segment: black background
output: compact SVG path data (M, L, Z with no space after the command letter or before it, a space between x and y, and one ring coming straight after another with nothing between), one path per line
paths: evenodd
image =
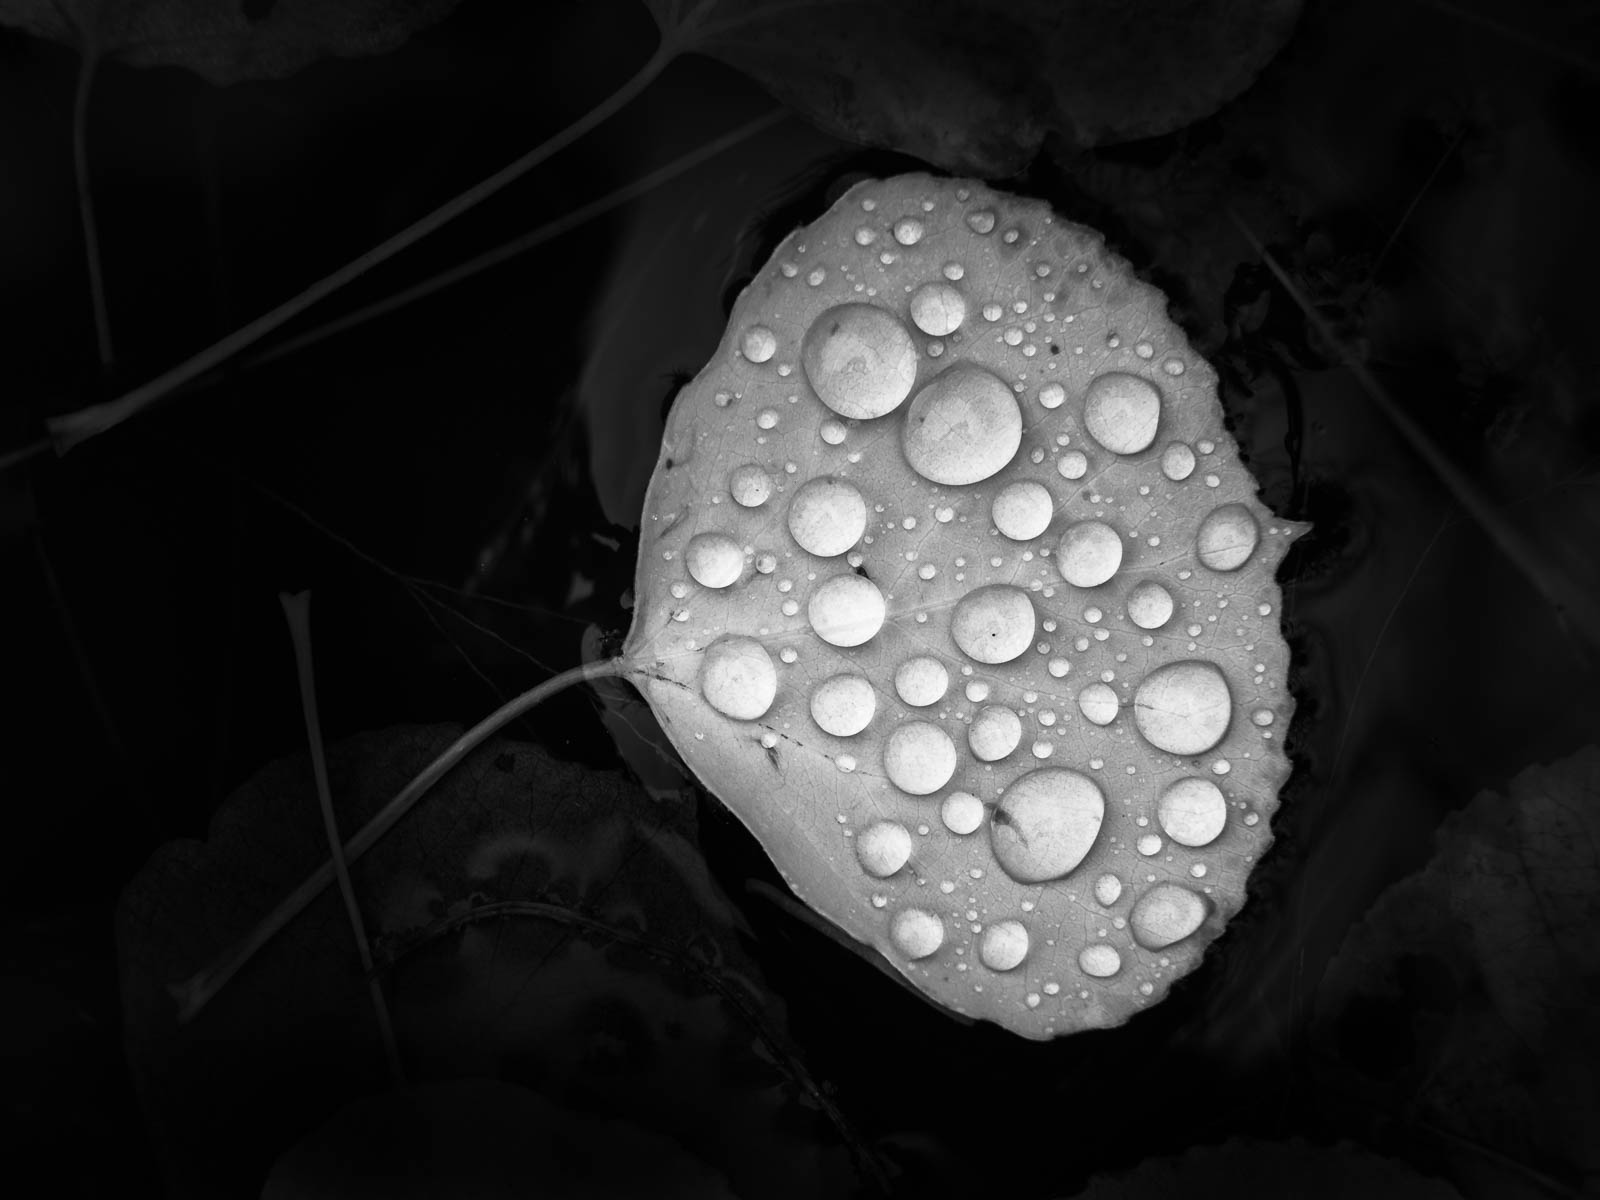
M1475 1196L1578 1194L1580 1164L1455 1138L1388 1093L1331 1088L1316 1056L1333 1052L1389 1077L1422 1054L1412 1032L1476 1002L1451 973L1418 967L1381 1007L1341 1016L1329 1043L1312 1036L1318 982L1349 931L1384 888L1426 864L1441 819L1528 766L1571 754L1599 729L1592 643L1510 561L1382 413L1221 212L1244 213L1357 356L1513 530L1592 599L1595 565L1597 167L1594 27L1574 5L1311 4L1292 42L1247 96L1179 134L1078 155L1049 142L1026 176L997 182L1095 227L1172 297L1174 315L1224 376L1223 402L1272 509L1316 526L1282 571L1300 709L1290 741L1297 765L1249 906L1192 979L1125 1029L1039 1046L948 1020L747 884L783 886L739 823L695 793L704 860L754 928L752 946L808 1065L910 1191L1009 1185L1017 1195L1075 1194L1091 1175L1232 1137L1353 1141ZM119 892L161 841L199 835L228 791L305 740L278 592L312 590L324 735L332 739L401 722L474 721L505 697L581 660L584 629L624 633L637 530L614 498L642 494L664 405L713 348L734 295L786 231L816 216L854 179L927 165L836 141L792 115L685 177L471 281L271 363L243 367L61 457L37 456L0 476L7 681L16 706L6 721L4 1123L69 1196L160 1191L163 1172L124 1062L111 914ZM5 448L40 438L44 418L126 390L231 330L558 131L624 82L656 46L645 9L618 1L548 10L472 2L386 57L322 62L285 80L216 88L179 69L101 68L88 139L118 361L111 379L98 372L72 173L70 123L76 56L70 49L0 32L0 242ZM557 217L775 106L756 84L725 65L697 57L674 63L643 99L458 223L378 270L285 332L302 333ZM571 762L626 769L588 693L566 693L511 732ZM444 582L431 592L503 637L497 642L409 592L393 572ZM578 385L597 354L612 364L597 409Z

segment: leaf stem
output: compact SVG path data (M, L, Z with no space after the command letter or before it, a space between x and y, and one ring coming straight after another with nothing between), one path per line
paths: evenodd
M109 376L115 361L106 294L98 230L95 216L86 141L87 117L92 86L98 63L98 55L86 44L80 62L75 92L71 130L75 182L86 257L99 360L103 377Z
M585 115L500 170L273 309L162 374L114 400L50 418L46 425L59 454L126 421L187 383L228 360L316 304L486 200L612 116L643 91L679 52L679 42L665 39L644 65L623 85Z
M294 594L280 593L279 598L285 614L294 648L301 700L318 798L335 871L368 986L392 1081L396 1088L406 1087L406 1081L381 980L373 973L373 962L363 920L343 852L331 795L316 697L310 626L310 592L304 591Z
M625 658L613 658L588 663L561 673L509 701L457 739L343 845L346 862L354 862L388 832L424 794L466 756L505 725L552 696L576 684L623 674L631 666ZM169 992L179 1004L179 1023L190 1021L252 957L305 908L334 880L336 866L330 859L285 898L237 944L187 980L169 986Z

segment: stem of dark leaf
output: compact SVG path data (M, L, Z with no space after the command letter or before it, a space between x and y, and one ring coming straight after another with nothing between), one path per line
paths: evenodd
M99 56L86 45L80 62L72 118L72 139L74 170L96 333L98 355L103 378L108 377L115 365L98 231L95 216L86 144L87 113Z
M301 698L318 798L331 854L331 862L337 877L365 976L394 1086L402 1089L406 1082L381 981L374 973L371 954L363 920L350 877L333 807L317 707L309 614L310 592L293 594L279 593L294 647Z

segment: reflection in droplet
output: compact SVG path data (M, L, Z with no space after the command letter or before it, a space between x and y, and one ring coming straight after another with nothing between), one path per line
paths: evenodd
M1140 945L1152 950L1163 949L1192 935L1204 922L1208 908L1206 900L1188 889L1174 884L1162 883L1154 886L1139 898L1129 915L1129 922L1134 938Z
M1053 515L1054 501L1049 491L1041 484L1031 481L1020 481L1008 485L997 494L992 504L991 515L995 525L1005 537L1018 541L1026 541L1040 536L1048 526Z
M912 321L921 332L934 337L945 337L955 332L965 321L967 309L966 301L960 290L946 283L927 283L918 288L910 297L909 311Z
M815 633L828 644L839 647L850 647L862 645L876 635L883 625L886 615L886 604L881 591L867 578L851 573L833 577L816 588L808 603L807 616Z
M1014 752L1020 743L1022 732L1021 720L1015 711L1003 705L989 705L980 710L973 718L968 730L969 747L976 758L985 762L999 761Z
M1196 533L1196 553L1202 564L1214 571L1225 572L1237 570L1249 560L1258 545L1260 533L1255 517L1248 507L1239 502L1220 505L1205 517Z
M1022 423L1020 410L1011 389L989 370L967 362L958 362L936 376L912 398L901 434L907 462L920 475L936 484L959 485L977 483L994 475L1010 463L1021 443Z
M1104 815L1104 798L1098 786L1086 776L1070 769L1049 767L1019 776L1003 793L990 822L992 848L1001 866L1013 879L1023 883L1041 883L1065 876L1080 864L1097 839Z
M982 824L984 817L984 806L980 799L969 792L955 791L947 796L941 806L941 820L951 832L964 836L975 832Z
M912 848L911 834L902 824L890 821L879 821L858 833L854 840L858 860L864 871L875 877L885 878L899 872L910 859Z
M802 365L806 376L822 402L842 417L871 420L891 412L906 399L915 381L918 356L911 334L893 314L869 304L849 303L826 310L809 326L802 343Z
M1160 394L1154 386L1142 377L1120 372L1109 372L1098 376L1089 385L1085 399L1084 425L1092 437L1108 450L1121 455L1135 454L1148 448L1155 439L1161 412Z
M1126 603L1126 609L1130 621L1141 629L1152 630L1165 625L1174 612L1174 601L1169 591L1159 583L1152 580L1145 580L1137 584L1130 590Z
M1157 819L1163 830L1176 842L1187 847L1199 847L1211 844L1221 833L1226 823L1227 806L1225 797L1215 783L1200 777L1187 777L1176 780L1164 789L1157 801Z
M1058 551L1057 565L1065 581L1077 587L1089 588L1099 586L1113 577L1121 564L1123 555L1122 538L1111 526L1095 519L1072 524L1063 534Z
M1121 969L1121 958L1119 952L1111 945L1104 943L1095 943L1084 947L1079 953L1079 965L1085 974L1097 978L1107 978L1115 975Z
M1224 675L1213 663L1194 660L1166 664L1147 675L1136 689L1133 701L1134 720L1140 732L1154 747L1172 754L1190 756L1203 753L1221 742L1231 719L1231 695Z
M990 969L999 972L1011 971L1020 965L1027 956L1029 948L1029 935L1025 926L1018 920L1006 919L988 925L984 930L979 947L979 956L984 965Z
M747 463L733 469L729 478L729 491L732 498L743 507L759 507L769 499L773 490L773 482L767 471L757 464Z
M919 656L907 660L897 669L894 680L897 693L906 704L915 707L924 707L937 703L947 692L949 681L948 672L944 664L932 656Z
M951 620L951 638L962 652L979 662L990 664L1010 662L1025 652L1033 642L1036 626L1036 614L1028 594L1020 588L1008 585L992 585L971 591L956 604Z
M876 690L864 676L853 674L838 674L823 681L811 692L810 708L813 719L824 732L840 737L854 736L867 728L874 716L876 705Z
M791 534L803 549L821 557L832 557L844 553L861 540L867 525L867 506L861 492L852 484L844 480L825 476L809 480L796 491L789 505L787 519Z
M891 922L890 937L893 944L902 954L911 959L925 958L937 952L944 940L944 927L938 916L923 909L909 908L897 912Z
M744 557L742 547L729 536L719 533L700 533L690 539L684 552L685 565L691 577L703 586L715 589L728 587L739 579L743 569Z
M699 675L701 694L710 706L724 715L737 720L755 720L764 715L772 705L777 689L777 670L765 647L755 639L738 636L720 638L706 649L702 658Z
M929 795L946 786L954 774L957 763L957 749L949 736L940 726L924 721L913 721L897 726L886 741L884 753L884 773L894 786L913 795Z
M1095 682L1086 686L1078 693L1077 704L1084 717L1095 725L1104 726L1115 720L1120 707L1118 697L1114 689L1102 682Z

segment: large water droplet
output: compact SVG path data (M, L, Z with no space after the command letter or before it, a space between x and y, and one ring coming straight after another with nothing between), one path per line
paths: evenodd
M1156 748L1176 755L1191 756L1203 753L1221 742L1231 719L1231 696L1224 674L1212 663L1191 660L1163 665L1145 677L1136 690L1133 702L1135 722L1141 734Z
M1187 938L1201 926L1207 914L1207 902L1200 896L1179 885L1162 883L1154 886L1139 898L1129 915L1129 923L1135 940L1147 949L1159 950Z
M857 834L854 840L858 860L864 871L878 878L890 877L901 870L910 859L912 848L912 838L905 826L893 821L879 821Z
M1196 551L1201 563L1213 571L1228 572L1242 567L1252 556L1259 542L1259 527L1251 510L1242 503L1228 503L1215 509L1204 518L1196 534Z
M808 603L808 618L815 633L828 644L839 647L850 647L862 645L876 635L883 625L886 615L886 604L881 591L867 578L851 573L833 577L816 588Z
M960 650L977 661L989 664L1010 662L1024 653L1033 642L1036 628L1036 614L1028 594L1020 588L1009 585L992 585L971 591L956 604L951 621L952 639Z
M730 636L718 640L706 649L702 658L699 679L702 696L711 707L724 715L737 720L755 720L764 715L772 705L777 689L777 670L766 649L760 642L748 637Z
M894 786L913 795L928 795L938 791L950 782L957 764L957 750L949 735L937 725L921 721L911 721L896 727L887 740L884 752L884 772Z
M1157 802L1157 819L1162 828L1173 841L1188 847L1201 847L1209 844L1221 834L1226 823L1227 807L1224 795L1212 781L1198 777L1187 777L1175 781L1165 788Z
M703 586L715 589L725 588L738 580L743 570L744 558L742 547L728 535L717 533L700 533L690 539L684 553L685 565L692 578Z
M917 289L911 296L909 310L913 323L925 334L935 337L944 337L956 331L964 322L967 310L966 300L958 289L946 283L928 283Z
M1123 554L1122 539L1115 529L1100 520L1086 520L1073 525L1062 534L1056 565L1066 581L1076 587L1089 588L1099 586L1112 578L1121 565Z
M1086 975L1097 978L1106 978L1114 975L1121 969L1121 958L1119 952L1111 945L1104 943L1096 943L1084 947L1079 953L1079 965Z
M1097 726L1106 726L1116 719L1120 706L1118 697L1114 689L1102 682L1094 682L1084 687L1078 694L1077 699L1078 707L1085 718Z
M1088 431L1095 440L1112 452L1125 455L1137 453L1149 447L1156 436L1161 410L1160 394L1155 387L1142 377L1120 372L1111 372L1096 376L1086 391L1084 421Z
M921 959L932 955L940 948L944 939L944 927L938 916L923 909L907 908L895 914L890 927L890 938L895 947L909 959Z
M951 832L964 836L975 832L982 824L984 817L984 806L978 797L966 791L957 791L949 794L941 804L941 819Z
M771 359L776 350L776 339L772 330L764 325L755 325L748 328L744 333L741 340L741 352L746 359L753 363L763 363Z
M808 481L797 490L789 505L787 517L789 529L798 544L808 552L823 557L832 557L846 552L862 538L867 525L867 506L861 493L854 485L844 480L830 477L819 477Z
M992 504L991 515L995 525L1004 536L1017 541L1028 541L1041 535L1049 525L1054 509L1054 500L1047 488L1037 482L1026 481L1009 484L997 494Z
M894 680L897 693L906 704L915 707L925 707L936 703L944 697L948 688L949 676L945 665L937 659L930 656L918 656L906 661L897 669Z
M933 482L950 485L973 484L993 476L1010 462L1021 444L1022 422L1020 409L1010 388L991 371L964 361L948 368L923 387L911 401L902 433L905 456L914 471Z
M989 705L979 711L974 717L968 729L969 746L975 757L984 762L999 761L1012 753L1020 743L1022 732L1021 720L1015 711L1003 705Z
M1013 970L1023 962L1029 951L1029 935L1025 926L1017 919L1005 919L985 927L979 947L979 956L984 965L993 971L1002 972Z
M729 475L729 492L734 501L744 507L759 507L769 499L773 490L772 479L764 468L754 463L748 463L735 468Z
M1170 619L1174 611L1174 602L1169 590L1151 579L1136 584L1130 591L1126 603L1128 618L1139 628L1150 630L1160 628Z
M1005 790L990 821L991 841L998 862L1011 877L1022 883L1041 883L1067 875L1081 863L1096 841L1104 815L1104 798L1098 786L1084 774L1065 768L1041 768L1019 777Z
M838 674L819 683L811 694L810 707L813 719L824 732L840 737L854 736L867 728L874 716L876 705L876 690L864 676L853 674Z
M918 357L912 335L893 314L868 304L848 303L822 312L807 330L802 343L802 364L805 374L822 402L841 416L858 419L878 418L894 410L907 398L915 381Z

